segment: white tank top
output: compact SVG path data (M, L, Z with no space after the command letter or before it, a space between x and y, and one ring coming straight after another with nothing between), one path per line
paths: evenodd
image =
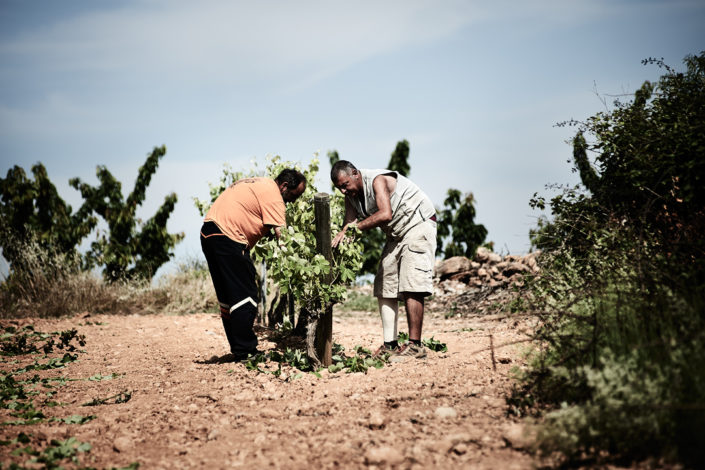
M388 235L386 236L393 238L401 238L413 227L429 219L435 215L435 209L430 199L417 185L407 178L395 171L383 169L361 169L360 172L363 184L363 191L358 197L349 199L360 218L365 219L379 210L377 205L373 188L373 180L380 175L386 175L394 177L397 181L396 187L390 198L392 217L390 222L379 227Z

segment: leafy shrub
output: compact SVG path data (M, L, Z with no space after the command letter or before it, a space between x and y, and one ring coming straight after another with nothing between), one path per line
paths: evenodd
M599 113L581 124L573 142L575 169L581 176L582 185L565 189L549 202L554 219L542 221L532 233L532 242L543 250L541 275L530 283L532 304L526 308L538 313L535 348L530 357L531 368L521 374L521 385L510 400L518 412L528 412L535 403L548 406L536 446L545 453L560 452L568 462L582 460L634 460L655 456L692 463L705 461L705 454L696 437L705 426L705 346L705 242L701 236L705 223L705 53L685 58L687 71L679 74L658 60L644 61L667 69L657 84L645 83L629 103L616 102L612 111ZM541 209L548 205L542 197L535 197L530 204ZM591 163L588 152L596 154Z
M675 435L675 425L669 405L674 397L669 382L669 378L660 366L646 372L637 354L622 356L605 354L597 367L584 366L570 373L580 377L591 392L589 399L571 404L563 401L559 408L548 413L538 435L539 448L545 453L559 451L570 458L578 458L583 450L592 448L608 451L612 460L622 457L647 456L658 450L663 453L663 436ZM556 368L553 373L560 375L561 371Z

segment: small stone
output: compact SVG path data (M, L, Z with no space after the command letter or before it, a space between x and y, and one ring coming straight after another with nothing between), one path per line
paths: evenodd
M220 431L216 428L214 428L214 429L209 432L211 433L208 433L207 440L209 441L216 440L219 435L220 435Z
M463 256L456 256L447 259L438 264L435 269L435 276L443 279L447 278L454 274L469 271L471 267L471 261L467 258Z
M522 424L518 423L511 423L504 428L502 437L508 446L517 449L526 449L530 447L532 442L532 438Z
M386 419L379 411L374 411L370 413L369 418L367 422L367 426L371 429L375 430L384 428L386 424Z
M132 439L127 436L118 436L113 442L113 447L115 451L120 452L124 452L132 448Z
M491 252L488 257L488 262L491 263L495 264L500 262L502 261L502 257L498 254L493 252Z
M459 443L454 446L453 451L455 453L458 455L462 455L468 452L468 446L464 443Z
M434 413L437 418L444 419L449 418L453 418L457 417L457 413L455 409L451 407L437 407Z
M371 447L365 454L365 463L368 465L388 465L392 466L401 464L404 460L404 456L397 450L389 446Z
M503 270L503 274L507 277L511 277L515 274L519 274L526 273L532 270L526 265L518 262L512 262L507 265Z
M497 355L497 361L500 363L504 364L508 364L512 362L512 357L505 353L501 353Z
M479 247L476 252L475 259L476 262L483 263L489 260L489 256L491 252L488 248L484 247Z

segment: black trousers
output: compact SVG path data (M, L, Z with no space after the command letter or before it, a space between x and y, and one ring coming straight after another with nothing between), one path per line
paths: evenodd
M254 321L257 315L257 305L259 301L256 279L256 271L245 245L235 242L223 234L214 222L205 222L202 227L200 237L202 249L207 261L213 283L220 306L222 322L232 353L237 355L255 352L258 342L253 330Z

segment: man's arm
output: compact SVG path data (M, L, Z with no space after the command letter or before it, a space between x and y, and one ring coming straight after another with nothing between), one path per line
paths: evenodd
M379 175L373 181L373 188L378 211L366 218L358 222L354 222L355 214L355 210L346 197L346 207L345 224L343 228L332 241L332 247L336 247L343 239L346 231L348 227L354 224L361 230L366 230L388 223L392 218L390 195L393 191L396 185L396 179L390 176L384 175ZM352 214L352 219L348 217Z
M278 245L281 247L283 246L283 242L281 240L281 227L277 225L275 225L265 224L265 226L268 230L267 229L267 234L265 236L268 238L274 238L278 241Z
M392 220L392 214L390 196L396 184L395 178L385 175L378 175L373 181L373 188L378 211L356 224L360 230L367 230L385 224Z

